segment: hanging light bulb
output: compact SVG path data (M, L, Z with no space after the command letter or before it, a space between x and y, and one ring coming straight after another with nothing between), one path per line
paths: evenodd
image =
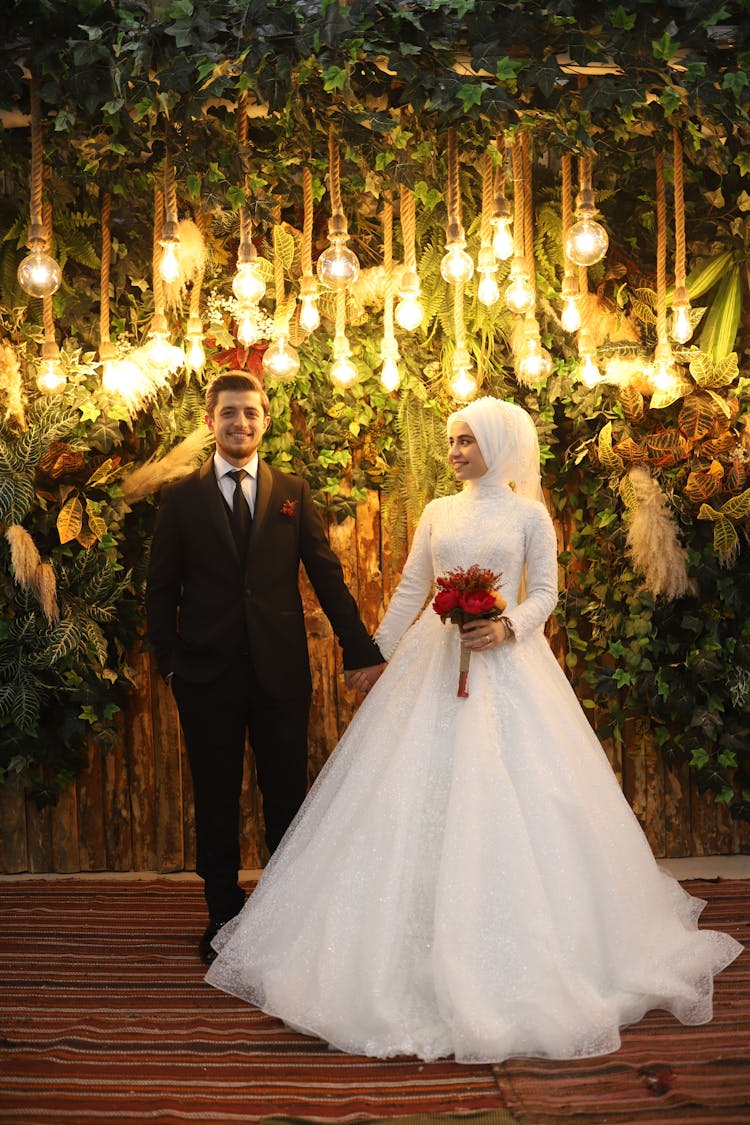
M690 303L686 286L677 286L672 305L673 315L671 333L674 340L681 344L687 343L693 334L693 329L690 316Z
M477 390L477 381L473 371L470 355L464 345L458 345L455 350L452 363L452 375L449 385L449 389L452 396L457 402L468 402L476 396Z
M102 363L102 388L110 394L117 394L128 399L143 382L143 371L138 365L126 356Z
M578 221L570 227L565 240L565 252L570 261L579 266L590 266L598 262L605 256L609 242L606 230L594 217L597 213L593 189L588 184L581 187L576 199L576 214Z
M349 238L346 220L343 212L334 212L328 223L329 247L320 254L316 264L317 277L325 288L335 291L347 289L357 280L360 272L360 264L356 254L345 245Z
M397 342L395 338L383 338L381 353L382 365L380 379L382 387L389 392L395 391L401 382L401 377L398 365L400 356Z
M30 253L23 259L18 268L17 275L20 287L29 295L36 298L41 298L52 295L59 289L62 278L62 272L59 265L44 249L43 241L33 246Z
M168 219L164 221L163 236L159 243L162 249L162 253L159 266L160 276L165 283L172 284L180 278L180 266L177 254L179 242L177 222L173 219Z
M398 301L394 311L396 323L406 331L414 331L421 325L424 315L424 309L420 299L420 283L417 273L406 269L402 275Z
M358 378L357 368L350 358L351 350L346 334L337 334L334 338L332 351L333 355L333 361L329 369L330 378L335 384L343 388L351 386Z
M285 381L294 378L299 371L300 363L299 356L296 350L291 347L286 336L280 335L264 352L262 363L264 371L270 376L280 381Z
M601 381L601 373L593 358L592 354L587 352L583 355L579 373L580 379L585 385L590 387Z
M474 267L473 260L465 250L466 241L463 228L459 220L454 218L449 221L446 230L446 252L441 261L441 274L445 282L449 284L465 283L473 277Z
M577 280L573 275L567 274L563 277L562 290L563 306L561 316L561 323L564 330L571 333L577 332L581 326L580 303L580 294Z
M148 363L158 371L165 372L176 370L185 364L185 355L183 351L171 343L169 329L164 313L158 313L153 316L148 336L148 340L145 350L145 355Z
M203 325L198 317L189 317L186 332L186 337L189 342L186 357L187 365L195 372L202 370L206 362L206 356L203 344Z
M251 346L258 338L256 323L254 312L255 306L240 306L238 310L236 336L239 343L246 347Z
M232 283L233 292L238 301L245 304L258 304L265 293L266 284L259 271L259 261L255 247L250 239L239 243L236 270Z
M492 249L496 260L507 260L512 257L514 250L514 240L512 230L510 207L506 198L504 196L496 200L495 211L491 221L493 233Z
M312 275L303 275L300 279L300 307L299 322L301 327L308 333L315 331L320 323L320 316L318 308L318 288L316 280Z
M62 392L67 383L67 378L62 369L59 348L53 340L44 340L41 349L41 361L36 380L36 384L40 392L46 395L54 395Z
M495 254L491 246L483 246L479 249L477 266L480 277L477 293L478 301L488 307L494 304L499 299L500 291L495 276L497 269Z
M520 381L528 385L539 383L548 377L552 370L552 359L549 352L540 343L538 324L532 316L524 327L525 340L523 353L518 366L518 376Z
M674 358L670 344L665 339L657 343L654 354L654 365L650 380L655 389L661 391L668 390L674 386L676 379L675 375Z
M511 268L510 281L504 292L504 300L510 311L523 316L535 306L535 295L529 279L528 270L525 259L516 258Z

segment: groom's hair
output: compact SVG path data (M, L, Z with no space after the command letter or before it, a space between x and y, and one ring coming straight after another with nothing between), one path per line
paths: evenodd
M205 403L206 413L212 417L218 401L219 394L223 391L254 391L259 392L264 413L267 417L270 413L270 403L262 382L252 373L240 370L231 370L216 376L208 385L205 395Z

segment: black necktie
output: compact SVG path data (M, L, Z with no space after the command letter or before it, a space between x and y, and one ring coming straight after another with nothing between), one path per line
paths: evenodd
M252 521L250 510L242 489L242 481L249 474L243 469L238 469L226 474L233 479L235 484L232 507L232 530L240 554L244 557Z

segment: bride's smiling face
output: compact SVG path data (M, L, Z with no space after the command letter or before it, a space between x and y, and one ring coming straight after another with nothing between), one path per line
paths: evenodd
M470 427L464 422L457 420L449 425L448 436L448 459L453 468L456 478L462 481L475 479L487 473L487 466L481 453L478 444Z

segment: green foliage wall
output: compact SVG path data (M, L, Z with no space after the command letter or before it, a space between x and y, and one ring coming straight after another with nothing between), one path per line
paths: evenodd
M565 531L566 588L559 612L571 677L602 734L621 738L629 717L646 715L668 760L690 760L698 782L748 818L747 492L745 488L748 315L748 20L742 3L605 4L416 0L411 4L217 0L156 3L12 0L0 54L0 196L2 341L20 365L25 418L10 410L10 375L0 375L0 528L23 527L56 574L60 617L50 619L34 591L20 583L7 534L0 542L0 772L28 781L42 803L79 768L87 734L104 744L129 679L128 654L139 641L144 565L154 513L153 498L128 506L121 485L130 469L167 452L201 423L202 382L227 361L252 367L259 355L236 349L231 318L218 314L210 327L208 368L200 377L182 374L135 416L101 390L98 366L100 210L103 191L112 195L111 334L121 347L142 342L153 311L151 268L154 183L162 180L166 146L174 158L181 215L203 220L210 253L204 291L220 310L236 255L239 205L249 206L259 253L270 257L275 227L296 238L284 280L292 292L299 285L302 167L311 167L316 204L315 255L327 244L326 139L332 123L341 144L343 201L354 246L366 270L382 260L382 200L409 185L417 199L419 268L427 310L422 329L401 341L403 385L393 396L378 387L381 304L350 307L349 334L361 379L350 392L332 391L327 376L331 319L303 345L300 376L273 389L268 455L277 465L305 474L334 519L346 518L367 486L383 490L394 541L402 546L426 498L451 487L442 456L443 419L452 405L444 380L454 348L451 293L438 277L446 217L445 133L452 126L459 140L464 220L472 253L479 247L480 159L494 137L528 128L532 135L538 315L556 370L543 387L521 388L515 380L509 344L514 325L501 303L487 311L467 289L466 328L484 392L514 397L533 411L543 439L548 497ZM610 234L610 253L589 279L605 324L598 357L629 362L632 377L590 389L578 382L575 342L561 330L560 155L593 152L598 203ZM671 401L637 382L654 344L654 152L670 149L673 127L683 138L691 299L701 313L693 347L683 353L683 387ZM34 384L41 311L21 293L14 276L27 236L29 134L17 119L28 111L28 66L38 72L45 119L46 195L53 204L54 250L65 274L53 308L69 381L59 400L40 399ZM644 464L662 489L687 551L689 591L671 602L648 593L628 554L629 469ZM237 149L235 108L243 89L253 105L248 152ZM170 320L179 339L187 309L175 307Z

